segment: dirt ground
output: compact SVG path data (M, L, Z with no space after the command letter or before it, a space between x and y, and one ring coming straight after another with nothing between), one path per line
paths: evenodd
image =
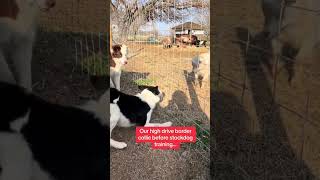
M79 49L75 50L75 39L79 39L84 46L87 39L89 43L89 50L92 46L91 41L91 34L84 36L83 34L67 33L65 32L106 32L108 29L105 25L107 18L105 2L97 0L89 1L82 1L73 0L62 3L57 2L57 6L48 13L41 15L41 27L47 30L54 30L61 33L45 32L39 32L37 39L35 43L33 62L33 71L34 93L51 102L67 105L79 105L90 99L99 97L103 90L97 90L90 81L89 76L83 73L75 61L76 53L79 57ZM158 83L162 91L166 93L165 99L153 114L152 121L161 121L172 120L175 125L194 125L193 121L197 121L204 128L209 129L209 113L210 105L209 100L208 83L206 83L202 89L193 86L189 78L184 77L184 70L191 71L191 63L189 58L198 53L206 51L205 49L200 48L196 49L183 49L188 54L176 53L185 58L185 62L178 61L179 57L169 58L176 49L165 50L162 55L166 58L154 65L150 65L151 62L145 61L149 58L154 59L150 54L144 53L148 58L139 55L132 59L122 77L122 85L125 92L132 94L137 92L137 86L131 81L140 77L146 77L145 72L156 72L157 68L161 68L164 76L157 76L154 74L153 80ZM182 145L180 151L159 151L151 150L151 145L145 144L135 144L135 132L134 128L124 129L117 128L113 133L114 139L128 143L128 147L124 150L119 150L111 149L111 161L110 166L112 179L126 180L131 179L209 179L209 152L193 145ZM165 61L171 61L174 60L174 66L164 66ZM164 79L178 73L178 76L173 77L169 80ZM129 48L135 51L137 46ZM143 63L147 68L141 69ZM96 41L94 47L97 47ZM86 50L83 50L85 56ZM143 51L147 52L148 48Z
M134 55L129 60L130 63L125 67L125 71L132 73L134 73L132 80L139 79L139 78L152 80L154 85L158 85L162 91L166 94L166 97L160 105L161 107L165 107L175 98L181 98L179 99L175 99L176 107L177 108L186 112L197 108L200 112L204 112L207 117L206 119L210 119L210 94L210 84L208 79L203 82L201 88L199 84L194 85L194 77L193 77L191 61L193 57L201 53L205 53L209 51L209 49L204 47L193 47L179 48L175 47L168 49L163 49L161 45L149 45L138 43L128 43L129 51L129 56ZM192 112L196 116L200 116L203 114ZM127 82L124 82L124 89L126 86ZM187 105L191 105L188 110ZM205 116L201 118L205 120ZM189 115L185 117L191 117Z
M320 64L317 60L309 67L304 66L306 73L297 75L291 86L287 83L288 74L284 68L279 72L275 84L270 75L270 54L271 50L270 41L266 40L260 33L263 23L262 13L258 1L252 0L239 1L227 0L222 2L217 2L213 5L215 9L214 14L215 20L214 29L216 50L212 57L214 61L212 68L215 72L214 79L215 86L211 95L214 100L211 104L212 110L211 115L215 123L211 124L215 130L211 136L212 146L217 148L212 151L212 173L216 179L316 179L320 179L320 145L319 141L320 131L319 104L320 77L319 70ZM252 45L257 47L246 48L248 36ZM296 63L296 67L302 65ZM245 90L243 84L247 85ZM284 64L282 60L281 67Z
M205 81L202 87L194 86L191 81L192 78L186 76L191 69L191 58L198 53L207 52L207 48L191 48L179 49L175 47L171 49L162 49L162 46L155 45L135 44L128 44L129 50L129 54L136 55L129 60L121 79L122 90L127 93L132 94L139 92L137 85L132 82L137 79L150 79L153 81L152 85L158 85L165 94L165 98L154 112L152 119L153 122L160 122L173 121L173 126L190 125L194 125L195 122L200 124L202 128L209 132L209 111L210 107L209 98L209 83ZM121 128L113 132L114 138L128 143L128 148L124 150L118 150L112 149L111 154L111 165L112 173L111 178L118 179L209 179L209 152L199 147L185 145L180 151L159 151L151 150L149 145L139 144L135 144L135 132L134 128L126 129ZM133 170L137 172L129 175L124 172L132 172ZM207 142L206 147L210 146Z

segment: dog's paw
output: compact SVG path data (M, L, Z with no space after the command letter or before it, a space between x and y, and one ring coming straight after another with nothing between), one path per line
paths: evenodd
M115 148L119 149L123 149L127 147L127 144L123 142L116 142L115 144L114 142L112 146Z
M169 122L163 123L163 126L169 127L170 125L171 127L173 123L170 121Z

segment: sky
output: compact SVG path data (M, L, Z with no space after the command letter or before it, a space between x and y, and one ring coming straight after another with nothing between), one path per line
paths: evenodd
M191 16L189 17L191 18L188 18L184 19L182 23L180 22L172 23L158 22L160 21L155 22L156 27L161 35L170 35L171 31L170 31L172 27L176 26L183 23L191 21L194 22ZM140 29L144 31L148 31L153 29L151 23L148 23L147 25L140 28Z
M183 16L184 18L182 21L182 22L169 23L161 22L158 21L154 22L155 26L158 30L158 32L162 35L170 35L171 33L171 28L177 25L187 22L193 22L197 23L196 19L195 21L195 16L192 14L199 13L192 9L189 9L182 13L186 14L187 15ZM148 23L144 26L140 27L140 30L145 31L149 31L153 30L153 26L152 23ZM141 0L137 1L142 5L146 3L149 0ZM116 0L112 0L113 2Z
M204 17L200 15L195 16L195 14L202 13L200 10L200 12L196 10L192 9L190 9L183 12L183 18L182 22L178 22L172 23L174 22L168 23L157 21L155 23L156 27L161 35L170 35L171 31L170 31L172 27L176 26L180 24L182 24L186 22L190 22L199 23L197 20L197 18L202 17ZM145 26L140 28L140 30L152 30L152 23L148 23L147 25L147 29Z

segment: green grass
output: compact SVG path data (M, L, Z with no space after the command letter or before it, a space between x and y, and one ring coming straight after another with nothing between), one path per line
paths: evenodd
M81 60L80 67L81 65L82 70L89 74L89 75L100 76L108 75L108 64L107 57L102 55L95 54L95 55L90 56Z
M196 122L199 126L196 125L195 128L196 126L196 134L197 138L198 138L196 142L196 146L198 146L198 147L206 149L206 147L210 147L210 129L208 129L204 127L203 128L202 122L201 122L197 120L196 121ZM199 127L200 126L202 127Z
M196 123L199 125L195 125L196 129L197 140L195 144L191 144L192 147L194 148L198 148L206 150L209 150L206 148L210 148L210 130L204 127L203 123L201 121L197 120L196 119Z
M145 86L149 86L154 84L154 80L150 79L136 79L138 80L134 80L134 83L141 86L144 85Z

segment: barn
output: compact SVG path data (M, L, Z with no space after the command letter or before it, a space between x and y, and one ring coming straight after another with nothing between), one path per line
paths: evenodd
M179 34L195 35L201 40L207 40L207 36L205 31L205 27L202 25L192 22L186 22L182 24L180 24L171 28L172 31L174 35L175 36Z

